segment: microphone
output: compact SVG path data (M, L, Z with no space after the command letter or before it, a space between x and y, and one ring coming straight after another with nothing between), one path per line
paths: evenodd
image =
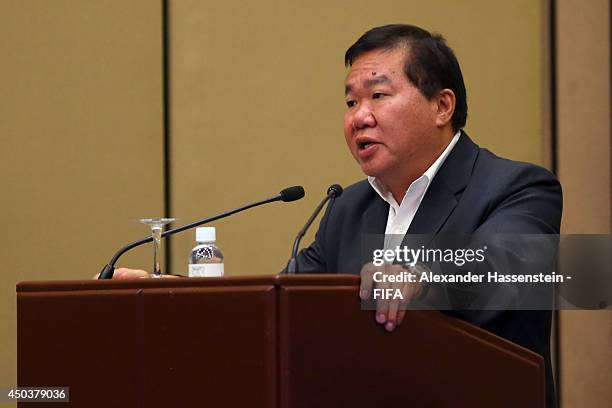
M292 186L284 189L278 194L270 198L253 203L207 218L173 229L163 232L160 237L169 236L216 220L221 219L253 207L277 201L289 202L298 200L304 197L305 193L302 186ZM132 249L143 244L154 241L152 237L148 237L131 243L117 251L108 264L103 269L100 274L98 279L111 279L114 273L115 265L120 256Z
M305 196L305 192L302 186L293 186L282 190L277 197L284 202L290 202L298 200Z
M334 200L342 194L343 190L341 186L337 184L332 184L327 190L327 194L326 196L317 207L312 215L308 220L306 224L299 232L294 242L290 260L289 261L286 270L287 274L293 274L298 272L298 270L296 258L300 242L303 237L314 220L320 212L324 205L329 201Z

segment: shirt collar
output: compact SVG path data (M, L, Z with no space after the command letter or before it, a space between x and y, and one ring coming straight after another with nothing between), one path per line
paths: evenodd
M424 177L427 181L427 188L458 141L462 131L458 131L454 136L443 152L438 157L434 162L415 182L420 180ZM375 177L368 176L368 181L372 187L382 199L390 204L394 203L397 204L391 193L384 188L377 180Z

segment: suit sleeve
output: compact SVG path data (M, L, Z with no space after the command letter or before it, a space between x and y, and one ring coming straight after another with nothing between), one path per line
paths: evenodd
M508 194L498 203L494 203L490 214L476 231L476 234L559 234L562 209L562 197L561 186L554 176L546 170L535 166L525 166L514 174L508 184Z
M482 247L487 244L487 254L485 263L468 265L474 272L486 275L490 270L505 274L521 272L549 272L554 259L560 226L562 207L562 194L560 185L554 176L544 169L526 164L508 175L508 181L502 184L507 191L497 201L490 203L490 210L488 215L474 233L472 240L472 247ZM504 309L511 309L523 304L526 298L529 302L540 300L545 303L551 293L548 285L541 286L520 284L501 283L481 286L477 284L469 288L448 286L448 299L459 299L459 304L454 304L453 310L450 314L480 326L485 326L501 314ZM536 295L534 289L543 291Z

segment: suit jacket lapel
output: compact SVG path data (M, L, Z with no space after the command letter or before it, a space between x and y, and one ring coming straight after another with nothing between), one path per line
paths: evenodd
M428 189L408 230L407 234L437 234L451 214L458 202L458 196L465 188L469 181L475 160L479 149L463 131L461 137L439 170Z
M416 214L406 234L436 234L440 229L454 209L457 203L456 197L444 183L435 183L437 176L431 185L422 201Z
M363 224L363 232L369 234L384 234L388 217L389 209L389 205L372 190L373 200L372 204L367 207L363 214L364 219Z
M371 256L373 250L383 248L384 246L384 237L389 210L389 205L372 189L372 202L363 213L361 252L362 256L362 264L372 261Z

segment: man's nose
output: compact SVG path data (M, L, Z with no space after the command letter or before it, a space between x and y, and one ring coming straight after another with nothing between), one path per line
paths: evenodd
M376 120L374 115L370 107L364 104L360 106L353 116L353 129L361 129L376 126Z

